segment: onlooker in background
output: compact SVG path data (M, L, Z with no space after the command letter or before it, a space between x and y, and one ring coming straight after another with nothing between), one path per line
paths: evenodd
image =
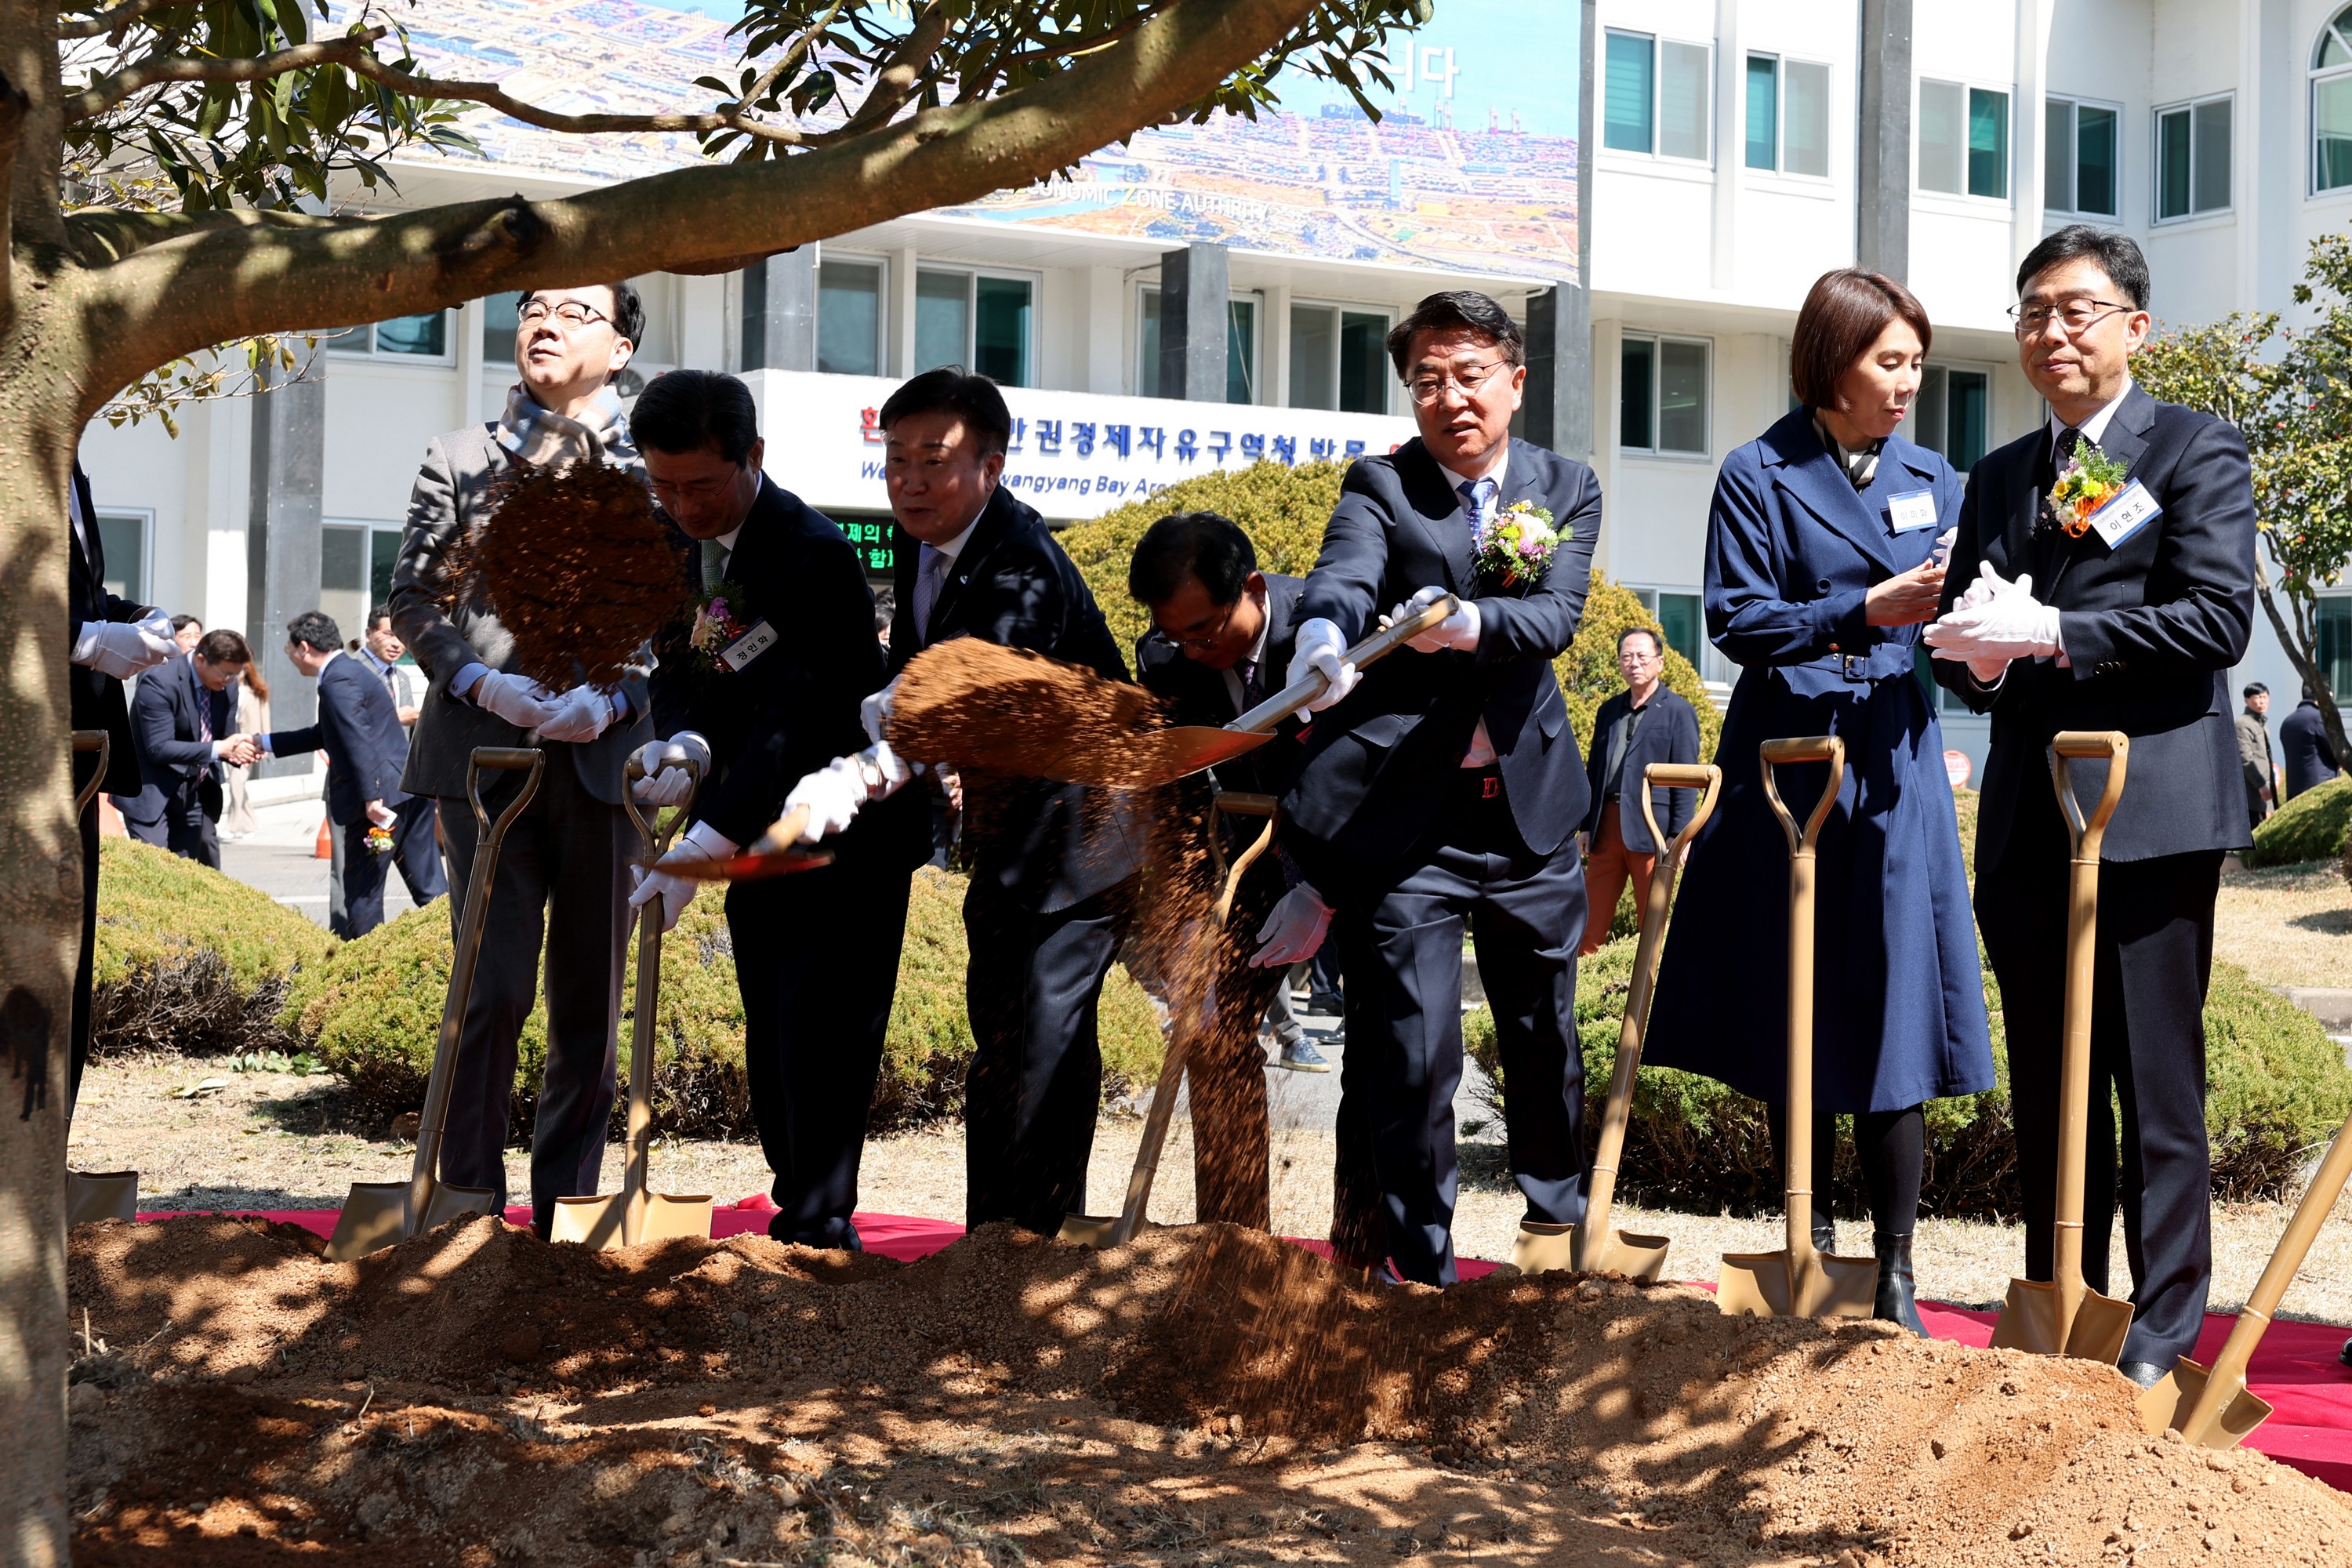
M1632 879L1637 924L1646 917L1644 904L1658 850L1636 795L1621 804L1621 793L1640 788L1644 768L1651 763L1695 764L1699 759L1699 727L1696 711L1687 701L1664 686L1664 648L1661 635L1651 627L1632 627L1620 634L1617 663L1629 689L1606 700L1597 713L1587 766L1592 804L1582 831L1587 839L1589 913L1579 955L1592 955L1605 941L1624 884ZM1696 791L1662 788L1653 792L1652 806L1669 838L1687 823L1696 807Z
M184 654L191 652L204 634L205 629L198 618L191 615L180 614L171 616L173 636L180 652Z
M2344 763L2334 752L2313 689L2307 683L2303 687L2299 705L2283 721L2279 745L2285 778L2285 795L2288 800L2336 776Z
M416 904L425 904L447 889L433 830L432 798L408 795L398 787L409 748L390 693L363 656L347 655L335 622L319 611L299 614L288 626L288 657L300 673L318 680L318 721L305 729L261 735L257 742L262 752L280 757L319 749L327 752L326 799L328 815L341 837L342 905L330 924L334 934L348 941L366 934L383 922L383 891L388 863L396 858Z
M2244 776L2250 825L2258 826L2267 816L2273 798L2273 763L2266 718L2269 703L2269 688L2258 680L2242 688L2243 709L2234 723L2242 771Z
M247 664L236 692L236 731L240 734L259 735L269 730L268 689L256 663ZM258 825L247 798L250 765L232 765L227 769L226 782L227 803L221 823L222 837L234 841L255 833Z
M215 826L223 806L223 772L225 765L250 763L258 755L250 737L236 732L232 685L251 662L250 649L239 633L225 629L204 634L188 654L167 661L142 679L131 710L132 730L145 787L122 808L129 836L216 868L220 863Z
M896 596L894 588L885 587L877 593L874 616L876 635L883 647L887 649L890 639L890 624L896 614Z
M412 727L418 718L422 702L421 674L415 667L399 664L406 647L393 626L389 605L378 605L370 610L366 631L358 650L391 695L401 726Z

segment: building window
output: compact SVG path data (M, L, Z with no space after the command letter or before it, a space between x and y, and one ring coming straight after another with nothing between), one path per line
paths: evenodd
M1907 435L1916 444L1939 454L1957 470L1966 474L1984 454L1990 427L1990 374L1982 371L1961 370L1931 364L1926 367L1913 406Z
M1607 35L1603 146L1611 149L1703 162L1710 158L1710 48L1705 45L1656 40L1653 36L1612 31Z
M1918 181L1921 190L2007 200L2009 93L1955 83L1923 79L1919 84Z
M321 575L320 609L335 621L347 644L362 636L368 609L389 601L392 577L402 536L399 525L362 522L326 522L320 529Z
M2318 659L2333 690L2339 693L2352 691L2352 595L2326 595L2316 600L2317 646Z
M1779 166L1780 59L1776 57L1752 54L1748 58L1746 79L1746 164L1750 169L1777 170Z
M957 363L1007 386L1030 386L1031 333L1033 287L1029 279L926 268L917 272L915 339L917 372Z
M2312 58L2311 111L2314 140L2313 187L2322 193L2352 185L2352 8L2347 8L2324 29Z
M331 348L339 354L422 359L446 363L449 358L448 311L439 310L390 320L347 331L329 340ZM507 348L511 353L511 338Z
M1680 455L1705 455L1707 449L1708 342L1696 340L1626 335L1621 353L1621 420L1619 444L1622 449Z
M872 375L883 374L886 266L879 260L823 258L819 267L817 370L824 374Z
M2055 97L2046 100L2044 210L2108 216L2116 216L2118 184L2118 109Z
M2228 94L2157 110L2157 219L2163 222L2225 210L2231 205L2231 100Z
M1388 413L1390 377L1383 344L1392 321L1385 310L1339 305L1294 303L1290 309L1289 404L1295 407L1370 414Z
M483 300L483 348L486 368L495 374L499 365L512 363L516 356L516 340L520 329L519 308L522 291L509 290L485 297Z
M1750 168L1825 178L1828 172L1829 67L1822 64L1782 59L1774 56L1751 54L1747 62L1746 165Z
M151 512L100 510L94 515L106 571L103 587L114 595L134 604L146 605L150 575L148 556L152 518Z
M1260 298L1254 293L1228 299L1225 401L1229 404L1257 403ZM1139 395L1153 396L1172 395L1160 382L1160 332L1162 297L1157 285L1145 284L1139 291L1136 389Z

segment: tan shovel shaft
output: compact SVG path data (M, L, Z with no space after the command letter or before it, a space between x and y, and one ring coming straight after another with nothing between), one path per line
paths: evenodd
M1838 796L1843 772L1843 740L1833 736L1771 741L1760 747L1764 790L1788 839L1790 855L1789 971L1787 983L1784 1172L1786 1245L1793 1286L1819 1269L1810 1228L1813 1195L1808 1184L1812 1168L1812 1038L1817 850L1820 831ZM1776 788L1775 766L1811 762L1827 762L1830 773L1823 792L1801 832ZM1792 1288L1792 1295L1802 1300L1805 1290Z
M506 830L534 796L545 766L544 753L535 748L476 748L468 766L467 795L478 821L478 837L454 949L451 976L420 1123L409 1188L407 1217L412 1228L425 1221L437 1178L437 1163L468 1000L478 963L498 860ZM525 774L513 800L493 820L482 799L483 771L521 771Z
M639 921L637 977L635 998L622 1225L624 1245L635 1246L642 1240L648 1191L652 1121L651 1105L656 1035L661 943L667 920L665 896L657 894L644 905ZM689 815L701 781L699 765L688 761L667 764L684 769L688 776L688 793L664 829L645 816L635 797L635 785L646 773L634 756L625 767L623 800L627 815L639 834L646 861L654 862L667 852Z
M1648 888L1627 1004L1589 1187L1585 1216L1575 1234L1575 1267L1588 1271L1601 1268L1600 1257L1609 1240L1614 1184L1622 1156L1654 981L1656 961L1683 853L1716 809L1721 770L1711 764L1651 763L1644 768L1640 806L1657 853ZM1651 793L1657 788L1692 787L1701 792L1691 819L1669 844L1656 822Z
M110 735L103 730L79 730L71 732L70 751L74 753L96 752L98 759L97 765L89 782L79 788L76 795L76 817L88 809L90 802L101 787L110 763Z
M1458 610L1460 603L1450 593L1412 616L1358 642L1341 654L1340 663L1355 665L1360 670L1407 644L1411 639L1436 627ZM1321 672L1312 672L1235 719L1224 729L1255 734L1270 731L1283 720L1322 695L1330 682Z
M2120 798L2126 770L2128 738L2120 732L2062 732L2053 741L2053 781L2072 840L2058 1160L2053 1221L2053 1283L2057 1290L2061 1336L2069 1331L2086 1291L2082 1270L2092 1025L2094 1013L2099 854L2104 830ZM2101 797L2087 823L2071 784L2071 763L2084 758L2107 760L2109 764Z

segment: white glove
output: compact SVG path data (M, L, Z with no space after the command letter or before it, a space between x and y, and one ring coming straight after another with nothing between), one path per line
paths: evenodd
M538 729L555 714L560 699L541 685L518 674L492 670L481 675L467 697L478 708L527 731Z
M1979 575L1954 603L1947 616L1953 616L1964 611L1974 611L1990 603L1997 594L2011 591L2015 585L2005 580L1989 562L1979 562ZM2030 591L2032 575L2026 574L2021 580Z
M1286 966L1311 958L1323 943L1333 912L1312 886L1302 883L1285 893L1256 933L1260 946L1251 961L1255 967Z
M868 801L887 798L923 772L923 764L911 763L898 756L887 742L878 742L849 760L857 765L866 784Z
M824 768L804 776L785 797L783 816L805 805L810 813L798 840L810 845L845 830L870 796L868 779L855 757L836 758Z
M1456 610L1430 630L1410 639L1406 646L1415 651L1429 652L1454 650L1475 652L1480 631L1480 615L1475 602L1459 598ZM1401 624L1447 595L1447 589L1431 585L1416 592L1411 599L1392 609L1388 619L1391 625Z
M585 743L594 741L617 717L617 707L610 697L590 687L581 685L562 694L551 707L549 717L541 721L538 728L540 740L561 743Z
M1355 664L1341 662L1347 645L1338 626L1328 619L1313 618L1301 625L1297 635L1294 653L1286 676L1286 685L1296 684L1313 673L1321 673L1329 682L1322 694L1305 704L1307 712L1320 712L1339 703L1354 689L1361 676Z
M373 826L389 830L398 822L397 815L380 800L368 802L365 808L367 818Z
M702 822L690 825L677 842L651 871L637 867L638 885L627 900L633 911L658 895L663 900L663 931L671 931L701 888L702 881L661 870L662 866L725 858L734 853L737 845Z
M162 662L180 651L170 633L168 617L162 618L163 635L159 639L151 629L155 616L143 621L130 623L91 621L81 624L69 660L117 679L133 676Z
M632 758L646 773L634 788L635 799L641 805L669 806L683 804L689 795L689 776L684 764L692 764L706 782L711 771L712 755L706 739L695 731L681 731L667 740L648 742L637 749Z
M1958 529L1957 525L1937 536L1930 555L1930 563L1939 567L1948 568L1950 552L1957 540Z
M2033 598L2032 574L2023 573L2013 582L2005 582L1988 565L1969 592L1985 585L1989 596L1965 610L1958 606L1928 626L1923 635L1937 658L1967 662L1979 684L1991 684L2014 658L2062 656L2058 610Z
M898 680L894 679L887 686L865 697L861 702L861 720L870 741L878 743L885 742L888 722L893 713L896 688Z

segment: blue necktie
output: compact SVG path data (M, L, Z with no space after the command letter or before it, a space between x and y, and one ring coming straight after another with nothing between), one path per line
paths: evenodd
M1464 500L1465 515L1471 527L1474 545L1480 527L1490 517L1492 506L1498 494L1498 485L1491 478L1465 481L1456 488Z
M915 625L919 640L928 642L930 617L952 558L927 543L921 546L921 559L913 606Z

